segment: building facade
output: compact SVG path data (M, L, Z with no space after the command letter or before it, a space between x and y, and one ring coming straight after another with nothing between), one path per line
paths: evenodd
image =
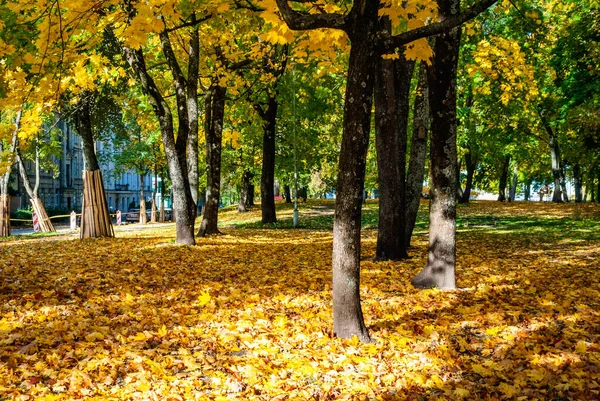
M58 176L52 171L40 170L39 196L47 210L80 211L82 206L83 182L82 176L83 160L81 139L69 124L61 120L58 125L62 133L62 142L60 156L51 158L55 164ZM97 154L103 153L100 162L108 204L111 211L127 211L131 208L139 207L141 185L139 175L132 170L120 172L111 157L115 150L105 143L97 142L96 147ZM30 200L16 166L14 166L12 184L13 192L17 195L12 199L11 209L16 210L17 208L26 209L31 205ZM147 175L143 183L146 201L150 201L155 183L151 176ZM25 168L32 185L35 185L35 163L25 160Z

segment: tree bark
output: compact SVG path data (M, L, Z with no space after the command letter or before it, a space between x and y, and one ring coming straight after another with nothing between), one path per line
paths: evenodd
M408 94L415 62L405 60L402 55L398 62L381 58L376 60L374 92L375 112L376 144L379 188L380 194L378 236L376 250L376 259L381 260L398 260L407 257L406 249L405 226L405 177L408 105ZM391 30L391 24L387 18L387 24Z
M5 164L7 170L0 175L0 237L6 237L11 235L10 214L10 196L8 192L8 186L12 165L12 160L16 152L18 144L18 135L21 125L22 110L17 113L15 121L15 128L13 132L9 149L4 149L0 140L0 151L8 154L9 162Z
M82 212L80 234L80 239L103 237L114 237L114 232L111 220L105 191L102 176L96 154L92 129L92 107L95 97L93 93L88 91L83 93L78 105L79 109L77 116L77 129L82 141L82 153L84 165L83 172L83 197Z
M205 129L207 182L206 195L206 201L201 226L198 235L201 236L220 234L218 227L218 215L220 200L221 165L222 151L222 135L225 105L226 99L226 88L218 85L218 80L215 79L212 87L206 97Z
M527 182L524 188L524 199L525 201L529 201L530 200L531 188L531 182Z
M547 120L543 112L539 112L542 123L549 137L549 145L551 154L552 172L554 181L553 202L560 203L564 201L568 201L568 197L566 195L566 187L564 171L562 163L558 140L554 131ZM565 196L563 200L563 192Z
M425 63L420 63L419 78L417 86L417 93L415 98L414 109L413 131L406 187L406 245L409 247L416 222L419 207L423 188L423 181L424 177L427 152L427 141L429 134L430 117L429 112L429 99L427 79L427 67Z
M251 185L250 181L252 178L252 173L248 170L244 170L242 177L241 190L240 194L240 198L238 206L238 212L246 212L249 206Z
M289 185L284 185L284 192L285 202L288 203L292 203L291 189Z
M509 196L509 201L512 202L515 200L517 186L518 182L517 166L516 164L513 168L513 174L511 186Z
M363 342L369 342L370 338L364 322L360 301L360 268L362 195L369 138L374 80L373 72L378 55L372 45L376 38L377 2L364 2L363 14L354 21L349 33L352 44L350 55L344 110L344 125L338 169L337 191L333 236L333 298L334 332L337 337L348 338L356 336Z
M474 173L477 166L477 158L473 158L471 152L468 152L465 156L465 166L467 170L467 174L466 179L465 188L460 199L459 198L459 203L464 204L469 203L470 198L472 189Z
M188 171L188 178L192 200L197 210L199 187L199 143L198 138L199 132L198 113L199 115L198 100L199 60L200 54L199 27L196 25L191 32L189 47L188 72L188 78L186 82L186 97L188 121L187 161ZM193 214L195 219L197 211ZM194 14L193 18L196 18Z
M255 105L255 108L259 113L263 121L263 128L264 132L263 139L263 158L261 180L261 201L262 223L267 224L277 222L276 215L274 196L275 154L276 134L276 122L278 107L278 102L274 95L269 97L266 110L263 110L260 105Z
M575 202L580 204L583 200L582 193L582 176L581 171L579 163L575 163L573 167L574 184L575 190Z
M505 156L504 163L502 169L501 176L499 182L499 186L498 201L502 202L506 201L506 190L508 179L508 172L511 158L510 155L506 155L508 156Z
M254 202L255 194L255 188L254 184L250 184L249 186L248 199L248 206L255 206L255 200Z
M139 174L140 184L140 211L139 220L140 224L147 224L148 221L146 212L146 208L145 191L144 184L145 178L145 174Z
M23 185L30 198L30 201L38 219L41 232L54 232L56 231L51 222L44 206L39 197L38 192L40 180L40 169L38 153L39 153L36 148L36 181L33 187L32 186L26 171L20 150L17 147L15 155L20 175L22 179Z
M179 128L177 138L175 138L173 116L169 105L160 92L153 78L148 72L142 50L123 47L122 52L129 65L131 66L135 76L148 98L160 125L162 140L167 160L172 188L173 218L176 222L176 242L180 244L195 245L194 228L197 209L193 199L189 183L187 153L189 133L189 123L185 85L180 69L170 45L168 34L164 32L161 36L163 51L167 59L176 84L176 92L179 120Z
M457 127L456 108L456 82L461 30L460 26L436 37L432 65L429 69L428 79L429 85L429 99L432 119L431 124L431 182L430 225L428 259L426 266L411 282L416 288L429 288L452 289L456 288L455 272L456 254L456 221L457 185L455 172L457 163L456 134ZM439 13L442 20L460 11L460 0L438 0Z

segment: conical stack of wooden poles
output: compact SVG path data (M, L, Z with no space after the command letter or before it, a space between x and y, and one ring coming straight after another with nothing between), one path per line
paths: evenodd
M84 187L83 196L83 202L81 222L80 238L114 237L114 232L106 199L101 170L85 171L84 169L83 174Z

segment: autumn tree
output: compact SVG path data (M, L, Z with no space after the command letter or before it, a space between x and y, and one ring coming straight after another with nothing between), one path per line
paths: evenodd
M294 30L307 30L323 28L339 29L347 34L351 43L344 114L344 126L338 171L337 193L334 229L333 260L333 287L334 333L341 338L356 336L363 341L371 341L363 317L360 302L360 225L366 157L369 139L375 63L384 52L390 52L420 38L446 31L477 15L495 2L485 1L463 13L455 9L456 14L442 14L441 21L397 35L391 35L382 40L378 1L356 0L347 14L334 7L339 12L322 12L319 6L310 13L305 9L293 9L287 0L277 0L277 4L286 23ZM434 252L433 258L441 256Z

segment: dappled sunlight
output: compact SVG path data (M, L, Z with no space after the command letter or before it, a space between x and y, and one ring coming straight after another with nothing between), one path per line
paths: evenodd
M331 297L331 230L221 229L225 234L197 239L197 247L175 245L173 226L154 227L141 231L118 231L116 239L8 241L0 249L0 398L45 399L143 399L219 399L328 399L376 397L383 399L498 399L524 396L541 399L597 399L600 346L600 272L598 264L598 236L581 243L565 218L577 208L567 207L565 215L553 222L565 237L554 243L536 232L526 235L516 230L496 236L493 230L477 229L459 233L457 275L459 291L415 290L408 281L426 264L427 237L415 236L409 259L396 262L374 262L377 233L369 229L363 233L361 288L362 307L374 344L332 338Z

